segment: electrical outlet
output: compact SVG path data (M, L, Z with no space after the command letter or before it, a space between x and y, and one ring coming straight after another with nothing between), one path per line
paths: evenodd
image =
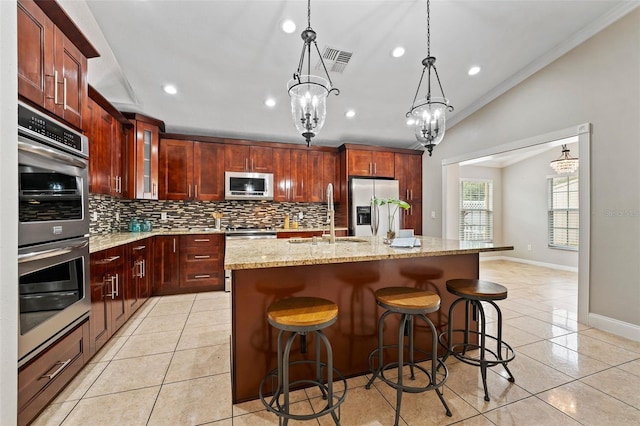
M298 216L298 220L301 221L303 220L304 216L303 212L299 212Z
M435 211L431 211L431 217L432 219L436 219L436 213Z
M97 222L98 220L98 214L95 210L92 214L92 220L93 222Z
M165 212L161 212L161 220L167 220L167 213Z
M527 245L527 250L530 251L532 250L532 245L530 244Z
M117 212L115 214L115 220L118 221L120 220L120 214L121 213Z

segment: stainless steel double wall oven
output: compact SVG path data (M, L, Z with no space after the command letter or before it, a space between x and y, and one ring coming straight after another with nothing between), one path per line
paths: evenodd
M19 101L18 107L19 215L18 233L19 305L19 366L24 364L43 350L51 343L88 317L90 308L89 275L88 161L88 142L85 136Z

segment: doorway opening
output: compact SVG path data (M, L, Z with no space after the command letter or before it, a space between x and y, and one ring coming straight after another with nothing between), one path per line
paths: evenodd
M579 158L579 250L560 250L548 247L546 242L547 232L528 233L519 231L547 221L546 204L547 192L535 194L520 193L512 183L507 201L503 199L502 191L493 190L492 233L493 241L514 246L514 251L505 255L516 257L526 263L543 265L550 264L557 268L578 272L577 320L588 325L589 304L590 204L590 178L589 161L591 125L587 123L533 137L442 160L443 210L442 234L445 238L460 239L461 220L460 183L462 178L473 178L493 182L493 187L509 185L509 179L534 179L544 188L549 177L556 174L548 165L549 160L559 157L561 145L567 144L573 155ZM525 205L529 201L540 210L536 213ZM503 215L503 201L510 208L509 215ZM537 177L527 170L535 170L538 166ZM546 163L546 169L541 168ZM514 208L520 209L514 213Z

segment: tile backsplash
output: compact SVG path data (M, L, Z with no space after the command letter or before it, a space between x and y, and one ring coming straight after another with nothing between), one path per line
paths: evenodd
M326 203L293 203L258 201L220 201L216 202L196 201L138 200L127 200L100 194L89 194L90 230L91 235L127 231L129 222L134 218L150 220L155 229L214 227L215 223L212 213L222 213L221 225L224 229L231 226L252 227L283 227L285 215L289 214L292 220L297 219L300 227L323 227L326 223ZM167 219L162 221L162 213L166 213ZM300 213L304 216L298 219Z

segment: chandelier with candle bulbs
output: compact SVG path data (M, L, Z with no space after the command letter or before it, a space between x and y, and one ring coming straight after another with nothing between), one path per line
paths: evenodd
M317 33L311 28L310 18L311 8L308 0L308 27L300 33L304 43L298 67L292 78L287 85L291 103L291 111L296 128L305 139L307 146L310 146L311 139L317 135L324 125L326 114L326 100L329 93L340 94L339 89L332 87L332 83L316 42ZM320 59L320 62L327 78L311 74L311 59L312 43ZM306 74L303 74L306 53L307 60Z
M430 1L427 1L427 57L422 60L423 69L411 108L405 117L413 119L414 125L415 135L419 143L426 148L431 156L433 148L442 141L445 133L446 123L446 111L452 112L455 108L450 105L448 100L445 96L442 87L435 64L436 58L431 56L430 47ZM431 81L432 71L437 81L442 97L432 97L431 90ZM427 93L425 97L419 100L417 99L424 76L427 72Z

